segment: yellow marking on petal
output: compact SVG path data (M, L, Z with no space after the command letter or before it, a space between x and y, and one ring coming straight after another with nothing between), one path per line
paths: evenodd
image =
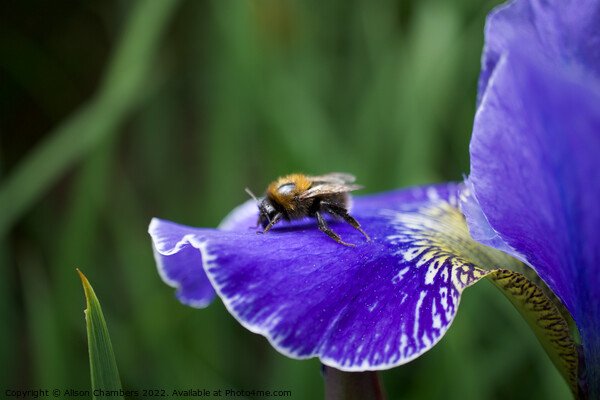
M570 317L556 297L528 266L501 251L483 245L475 241L470 237L464 216L458 208L446 202L441 201L433 205L428 205L416 210L394 211L384 211L394 225L397 233L387 238L405 249L401 252L407 261L416 261L416 267L436 268L435 261L443 264L437 264L439 269L435 274L444 273L442 265L449 261L452 284L460 294L466 288L486 277L504 293L529 324L552 361L567 382L576 397L578 392L577 384L578 357L573 336L569 328Z
M467 275L463 274L462 276L461 274L461 281L463 285L464 286L466 287L468 283L467 277L468 279Z

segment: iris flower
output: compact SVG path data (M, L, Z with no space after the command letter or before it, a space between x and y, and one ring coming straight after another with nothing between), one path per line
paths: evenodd
M323 364L344 371L365 371L387 369L412 361L439 342L453 321L463 290L486 276L501 289L522 312L576 396L600 398L600 230L600 169L597 164L600 151L600 9L598 1L577 2L519 0L493 10L488 17L471 150L471 171L465 182L430 185L355 198L351 212L372 239L366 243L361 233L344 223L329 223L339 235L357 247L342 246L321 233L313 219L278 224L268 234L256 235L250 227L256 224L258 208L252 199L232 211L217 229L193 228L154 218L149 227L159 272L166 283L176 288L176 296L182 303L195 307L207 307L217 294L234 317L248 330L265 336L277 351L296 359L318 357ZM572 315L581 335L584 363L579 362L575 344L567 325Z

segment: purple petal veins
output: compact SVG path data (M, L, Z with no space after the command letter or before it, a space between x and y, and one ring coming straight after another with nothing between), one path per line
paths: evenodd
M250 201L236 209L221 225L228 230L197 229L155 219L150 228L158 258L164 267L163 278L179 287L178 296L183 303L194 305L207 296L199 284L204 272L230 312L249 330L266 336L275 348L293 358L319 357L326 365L349 371L384 369L408 362L434 346L448 329L457 310L461 291L488 273L453 255L452 249L470 238L454 234L454 243L447 244L441 237L452 231L454 223L465 223L457 207L457 185L450 184L355 198L353 214L372 238L367 243L361 234L346 224L332 221L330 225L346 240L356 244L355 248L341 246L324 235L310 219L277 226L268 234L258 235L250 227L256 224L257 206ZM184 266L164 268L166 258L187 251ZM190 266L195 257L195 269Z

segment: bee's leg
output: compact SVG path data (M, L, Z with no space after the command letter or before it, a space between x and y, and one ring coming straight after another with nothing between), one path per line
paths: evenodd
M249 229L254 229L258 228L259 224L260 226L261 218L261 217L260 214L258 218L255 226L251 226L247 228Z
M263 231L258 231L255 233L259 233L263 234L268 232L272 227L275 223L276 223L282 218L283 214L279 213L275 215L275 216L269 223L265 228Z
M356 219L350 215L348 213L346 209L337 205L331 203L323 202L322 201L321 205L325 210L331 214L336 217L342 218L350 225L362 233L366 237L367 241L371 241L369 237L360 227L360 225Z
M321 213L317 211L315 214L317 218L318 222L318 226L320 230L326 234L331 238L337 242L344 245L352 247L354 247L354 244L351 244L343 242L339 236L334 232L330 229L329 229L325 220Z

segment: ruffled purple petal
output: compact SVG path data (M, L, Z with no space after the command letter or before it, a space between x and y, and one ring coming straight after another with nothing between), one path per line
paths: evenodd
M177 289L176 296L182 303L195 307L203 308L209 305L215 297L215 292L201 264L207 261L202 259L203 243L195 239L205 230L187 227L167 221L154 218L151 222L149 229L153 244L154 255L159 273L164 282Z
M505 244L523 257L564 303L576 321L581 333L588 367L595 363L596 373L600 356L600 229L600 168L598 164L600 152L600 97L593 85L585 86L572 76L550 64L542 64L515 49L503 55L496 67L476 116L471 144L471 171L469 181L473 188L473 196L479 204L491 228ZM473 224L481 221L481 217L464 206L468 221ZM481 233L487 231L479 225Z
M151 223L151 234L166 281L178 287L178 297L182 302L192 305L205 296L200 282L205 272L229 311L249 330L266 336L275 348L293 358L319 357L326 365L349 371L384 369L408 362L434 346L447 330L455 315L462 290L478 280L487 273L455 255L463 240L469 240L462 215L457 208L457 185L449 184L356 198L352 213L372 239L367 243L362 234L343 222L330 221L330 226L346 241L357 245L353 248L340 245L318 230L314 219L279 224L264 236L255 234L257 206L250 201L233 211L219 230L191 228L156 219ZM185 252L181 267L174 263L167 268L164 259ZM463 237L456 233L456 224L462 225Z

